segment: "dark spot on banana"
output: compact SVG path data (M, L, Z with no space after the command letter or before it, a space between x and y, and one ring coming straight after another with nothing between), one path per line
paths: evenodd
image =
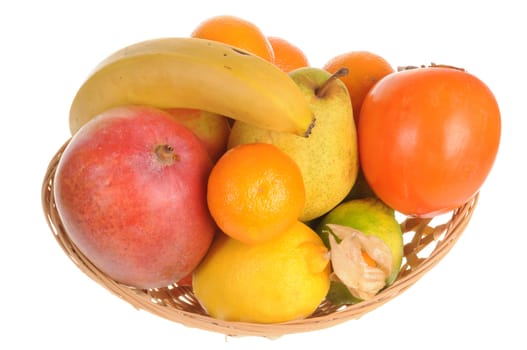
M244 55L251 55L248 52L240 50L236 48L231 48L233 51L239 54Z

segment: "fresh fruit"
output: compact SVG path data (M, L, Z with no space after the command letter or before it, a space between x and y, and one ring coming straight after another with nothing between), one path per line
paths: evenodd
M350 299L353 304L352 297L360 300L369 300L385 287L386 283L386 278L392 274L392 255L388 246L379 238L373 235L368 236L361 232L348 226L329 224L327 226L330 231L329 238L331 254L331 263L333 270L332 279L333 285L340 283L344 285L351 296ZM338 304L335 300L331 300L333 304Z
M226 15L207 18L185 38L152 39L121 48L98 64L77 91L69 110L70 142L60 155L51 188L47 178L43 191L51 189L62 227L80 254L123 288L154 295L154 303L166 291L190 292L200 314L227 321L265 323L288 322L343 310L340 305L366 301L364 308L384 301L395 286L379 294L399 278L402 283L413 261L409 255L401 273L405 250L429 233L439 233L447 225L426 226L433 217L459 207L476 194L491 169L499 144L501 124L497 102L488 88L474 76L448 66L429 68L407 66L397 73L386 59L369 51L349 51L330 59L320 68L312 67L302 49L280 36L269 36L247 19ZM404 246L402 230L416 232ZM407 216L403 224L398 224L399 215Z
M285 322L304 318L312 314L328 293L330 268L328 251L319 236L311 229L301 222L296 222L284 234L264 243L248 245L222 234L218 235L205 258L193 274L193 289L196 297L203 307L212 317L224 320L263 323Z
M309 66L309 62L307 57L301 49L290 42L280 37L273 36L269 36L268 39L273 49L274 53L274 64L284 71L288 73L295 69Z
M399 272L401 266L403 254L403 247L402 232L400 226L395 217L394 210L389 207L378 199L372 197L345 201L330 211L321 221L316 229L326 243L329 243L327 236L329 232L327 226L329 224L344 225L358 230L367 235L373 235L381 239L388 245L393 256L393 265L392 274L386 278L386 285L392 284Z
M430 217L444 213L462 205L473 197L479 190L491 169L499 148L501 123L499 107L493 94L483 82L471 74L455 68L430 67L411 69L391 74L377 83L364 99L358 130L361 165L366 179L375 194L389 206L407 215Z
M211 244L216 227L206 205L206 183L212 164L205 146L195 135L166 112L150 107L136 105L113 108L93 118L74 135L61 156L54 179L54 192L56 207L66 231L73 242L91 262L110 277L121 283L138 288L163 287L178 281L190 273L202 259Z
M294 135L270 131L237 120L233 126L229 137L228 148L245 143L261 142L274 144L294 159L301 169L306 192L306 204L300 220L306 222L325 214L343 200L349 192L356 179L358 165L356 131L352 114L352 109L348 93L343 83L338 79L322 69L311 67L296 69L289 74L298 85L312 109L317 121L309 138L302 138Z
M230 132L230 124L228 118L220 115L205 111L195 109L179 108L172 108L165 110L168 112L178 121L195 133L198 137L205 145L214 164L220 156L226 151L227 143Z
M234 16L226 15L219 15L207 19L200 23L191 33L191 37L212 40L228 44L252 53L270 62L274 61L274 53L270 43L259 27L253 23L245 19Z
M394 72L393 67L383 57L369 51L350 51L333 57L322 67L331 73L333 73L344 67L349 70L349 74L340 78L345 84L348 89L352 103L353 109L353 113L355 120L355 124L358 125L359 118L362 105L364 98L369 90L380 80L387 75Z
M303 210L305 202L305 191L301 171L293 159L273 145L262 143L252 143L237 146L226 152L218 161L213 168L209 177L207 199L210 212L220 229L226 234L247 244L263 242L282 234L287 228L297 221Z
M102 62L81 86L72 102L69 119L72 135L85 123L96 115L112 107L131 104L142 104L162 108L190 108L204 110L236 119L265 128L308 136L314 123L313 115L304 97L297 86L288 75L271 63L249 53L222 43L196 38L166 38L142 42L123 48Z

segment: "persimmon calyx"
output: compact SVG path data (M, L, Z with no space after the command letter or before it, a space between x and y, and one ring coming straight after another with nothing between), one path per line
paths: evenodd
M397 69L398 72L411 69L424 68L447 68L454 69L462 71L465 71L465 69L461 67L457 67L452 65L444 64L437 64L433 62L428 66L424 65L417 66L413 65L402 66L398 66Z
M391 274L393 263L393 257L390 249L382 239L373 235L366 235L362 232L346 226L332 224L328 224L330 231L329 238L331 259L333 270L332 275L332 279L340 280L348 289L352 295L360 299L365 300L373 298L386 284L387 277Z

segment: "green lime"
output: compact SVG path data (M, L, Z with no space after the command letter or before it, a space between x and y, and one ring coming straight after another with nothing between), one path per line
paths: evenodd
M401 267L403 255L403 240L401 228L395 217L394 211L377 198L370 197L366 198L356 199L346 201L342 203L329 212L318 224L315 231L320 235L327 247L329 247L328 235L330 231L327 224L335 224L350 227L363 233L367 236L373 235L381 239L390 248L393 260L393 264L391 273L386 280L386 285L392 284L397 277Z

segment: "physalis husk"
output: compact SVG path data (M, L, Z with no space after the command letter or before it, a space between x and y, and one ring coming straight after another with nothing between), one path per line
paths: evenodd
M333 269L332 278L341 281L348 289L351 294L355 297L363 300L367 300L373 297L385 286L387 277L391 274L392 266L392 254L390 249L382 239L372 235L368 236L361 232L350 227L332 224L327 224L328 227L331 231L329 235L331 261Z

